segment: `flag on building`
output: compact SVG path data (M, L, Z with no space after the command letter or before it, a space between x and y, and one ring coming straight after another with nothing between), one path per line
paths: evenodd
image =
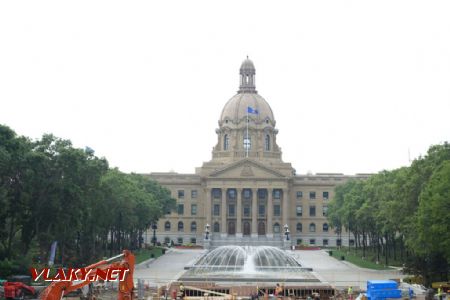
M255 109L249 106L248 105L247 112L247 113L254 114L259 114L258 110Z

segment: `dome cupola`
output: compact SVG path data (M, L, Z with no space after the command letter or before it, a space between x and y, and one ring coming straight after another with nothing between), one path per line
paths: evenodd
M247 59L242 62L240 69L240 87L238 93L256 93L255 84L255 68L253 62L247 57Z

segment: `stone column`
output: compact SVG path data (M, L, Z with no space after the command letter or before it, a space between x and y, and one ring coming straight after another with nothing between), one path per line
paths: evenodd
M268 193L267 210L267 236L269 237L273 237L273 189L268 189Z
M211 211L212 195L212 191L210 188L206 188L205 191L206 194L205 209L206 223L204 224L205 226L207 222L211 227Z
M288 217L289 213L288 200L289 198L288 191L287 189L283 189L282 192L282 214L282 222L281 227L282 229L285 224L291 225L289 224L288 223ZM289 230L291 230L290 228Z
M205 240L205 232L204 234L205 225L208 224L210 225L210 233L212 228L211 221L211 202L212 204L211 189L206 188L205 191L206 196L205 203L205 224L202 225L204 226L199 226L198 225L197 230L201 230L199 231L202 232L203 238L203 245L205 248L209 247L209 240ZM185 231L186 230L188 230L189 223L186 223ZM211 239L211 233L208 238Z
M252 237L256 237L258 236L257 227L258 209L257 205L258 197L257 189L252 189L252 206L251 210L252 216L251 231L251 235Z
M226 190L222 189L221 192L221 224L220 228L221 233L221 237L226 237L227 235L227 207L226 194Z
M237 189L237 199L236 218L236 237L242 237L243 233L242 235L242 189Z

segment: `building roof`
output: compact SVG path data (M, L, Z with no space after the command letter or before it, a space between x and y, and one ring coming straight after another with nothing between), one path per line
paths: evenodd
M240 70L255 70L254 64L253 64L252 60L249 59L247 55L247 59L244 60L241 65Z
M262 122L268 119L271 123L275 121L272 109L266 100L257 93L238 93L229 100L225 105L223 109L221 114L220 121L224 122L228 120L232 122L237 123L248 116L250 118L254 120ZM248 107L259 112L256 114L248 114Z

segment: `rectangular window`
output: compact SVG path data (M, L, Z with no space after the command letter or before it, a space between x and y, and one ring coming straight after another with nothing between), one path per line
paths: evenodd
M221 189L215 188L214 188L212 192L213 199L220 199L221 197Z
M178 198L180 199L184 199L184 190L178 190Z
M245 136L247 137L244 137L243 143L244 147L244 150L251 150L251 138L249 136Z
M349 242L349 246L354 246L355 242L353 239L350 239Z
M244 194L243 197L244 195L244 199L250 199L251 195L251 194L250 190L246 189L243 194Z
M311 217L316 216L316 207L314 206L310 206L309 209L309 214Z
M312 200L316 199L316 192L313 191L309 193L309 198Z
M341 246L342 244L342 240L341 239L337 239L336 244L337 246Z
M276 199L281 199L281 194L280 190L277 189L273 191L273 198Z
M191 204L191 215L195 216L196 214L197 216L197 204Z
M301 245L302 243L302 239L297 239L297 245Z
M220 216L220 204L214 204L213 209L213 215L216 216Z
M183 243L183 239L184 238L180 237L177 239L178 245L182 245Z
M259 215L260 217L264 217L265 215L265 205L259 205Z
M197 190L192 190L191 193L191 199L196 199L198 194Z
M323 198L324 200L328 200L329 198L329 192L328 191L324 191L323 194Z
M258 192L258 199L266 199L266 190L264 189L259 189Z
M327 216L328 206L323 206L323 216Z
M235 216L235 206L234 204L230 204L228 207L228 215L231 217Z
M323 246L328 246L328 239L324 239L323 242Z
M246 206L248 205L244 206L243 211L244 218L245 217L250 217L250 206Z
M296 194L297 199L301 199L303 196L303 192L301 191L297 191Z
M296 208L296 215L298 216L302 216L302 207L301 205L297 205Z
M274 216L281 216L281 206L279 204L275 204L273 208L274 210Z
M184 213L184 204L178 204L177 209L177 211L179 215L183 215Z
M310 239L309 242L310 245L315 245L316 242L315 239Z
M234 189L230 189L229 191L228 189L228 195L229 199L236 199L236 191Z

